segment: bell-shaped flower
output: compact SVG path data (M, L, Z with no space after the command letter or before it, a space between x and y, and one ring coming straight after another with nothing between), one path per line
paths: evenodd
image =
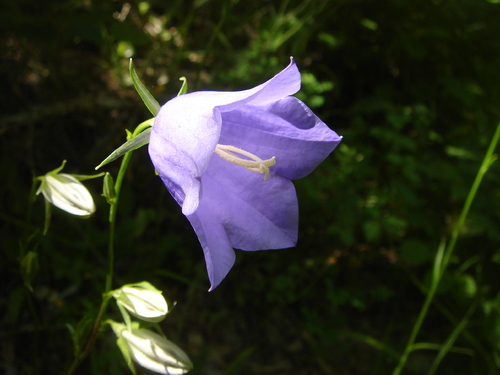
M114 323L113 329L119 338L119 346L121 338L126 344L126 349L120 347L126 359L130 357L134 362L147 369L156 373L174 375L183 374L191 370L193 366L189 358L180 348L170 341L163 337L147 329L134 329L130 331L126 329L125 325Z
M300 74L293 58L288 67L266 82L249 90L229 92L200 91L178 96L162 106L156 117L150 138L149 153L156 170L174 199L178 202L194 229L203 248L212 291L219 284L233 266L235 259L234 248L249 251L286 248L295 246L298 232L298 204L295 190L291 180L306 176L331 153L341 140L340 136L329 128L301 101L291 95L300 90Z
M134 316L142 320L156 323L162 321L165 317L169 310L168 305L160 290L155 289L152 285L146 282L141 283L126 285L119 289L113 291L112 295L116 300L117 304L123 307Z
M84 185L76 178L72 175L58 172L64 167L65 162L63 165L55 170L50 172L43 176L37 177L41 182L40 186L36 194L42 193L45 199L57 207L71 214L84 218L88 218L95 212L96 208L92 196Z

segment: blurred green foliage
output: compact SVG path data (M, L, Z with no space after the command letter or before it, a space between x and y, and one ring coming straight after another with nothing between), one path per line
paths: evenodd
M295 57L303 76L303 88L297 96L311 106L322 119L345 138L341 146L310 176L295 183L302 212L298 247L280 251L238 254L237 264L222 285L209 295L202 252L191 228L154 173L145 148L135 153L124 184L118 215L115 278L117 285L147 279L179 304L162 324L170 339L184 349L196 364L192 374L387 374L394 368L424 298L436 249L456 221L500 116L500 3L492 0L299 0L263 1L221 0L169 1L23 0L3 4L0 16L0 155L0 203L2 264L1 327L2 363L7 373L32 374L60 373L72 358L70 326L80 334L96 314L104 284L108 209L99 180L87 183L99 209L92 220L82 221L54 209L49 235L42 236L44 206L39 197L28 214L31 179L57 167L66 158L68 173L88 173L125 139L125 129L131 129L149 117L128 76L128 57L133 57L140 76L161 104L178 93L180 76L187 76L190 89L246 89L269 78ZM406 373L427 374L440 347L467 317L465 326L438 368L439 374L498 374L500 367L500 172L495 163L483 182L449 268L418 341L439 345L412 353ZM108 330L91 359L81 367L81 374L120 374L128 371ZM33 293L24 286L22 273L28 274ZM117 163L105 167L116 176ZM36 258L36 267L26 265ZM110 307L110 317L119 314Z

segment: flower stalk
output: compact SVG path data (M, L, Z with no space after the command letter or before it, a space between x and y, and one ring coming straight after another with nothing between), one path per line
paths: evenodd
M112 284L114 269L114 245L115 235L116 217L122 183L133 151L129 151L124 156L114 185L115 195L110 205L109 222L110 222L108 244L108 254L107 258L108 268L105 283L105 288L101 305L88 340L82 352L76 355L74 360L68 372L68 375L72 375L81 363L90 353L97 339L102 320L111 297L110 293ZM127 138L131 139L144 130L141 123Z
M496 130L492 138L482 163L479 169L466 199L458 220L451 234L450 239L446 246L443 242L439 248L436 256L432 281L425 300L415 323L404 351L397 366L391 375L399 375L404 368L409 355L415 348L415 341L418 334L427 314L440 282L453 253L458 237L467 217L468 213L484 176L496 158L493 154L500 138L500 123L498 123Z

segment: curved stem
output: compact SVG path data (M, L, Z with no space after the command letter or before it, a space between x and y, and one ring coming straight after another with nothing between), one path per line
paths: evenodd
M414 343L426 316L430 305L433 299L442 276L443 275L451 257L459 234L464 224L474 198L484 176L494 160L493 153L496 147L500 137L500 123L499 123L478 172L467 197L460 215L451 235L450 241L444 249L444 253L438 252L435 263L435 272L433 272L433 278L432 283L427 293L427 295L416 322L414 325L404 351L397 366L393 372L393 375L399 375L402 371L409 355L414 348Z
M67 374L72 375L80 364L90 353L97 339L102 319L107 308L108 303L110 299L109 292L111 292L114 269L114 247L115 231L116 217L119 200L120 192L124 177L133 151L125 153L121 165L115 184L115 198L110 206L109 221L110 223L108 245L108 267L105 284L105 290L103 294L103 299L88 340L83 351L76 356ZM143 130L142 123L134 131L130 138L133 138Z

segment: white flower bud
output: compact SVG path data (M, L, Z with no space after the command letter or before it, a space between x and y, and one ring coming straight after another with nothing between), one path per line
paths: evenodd
M149 370L162 374L177 375L184 374L192 369L193 365L185 353L177 346L168 340L157 334L147 329L136 329L129 332L126 328L120 332L121 337L126 341L131 357L137 364Z
M125 308L134 316L142 320L152 322L159 322L164 319L164 318L168 312L168 306L166 301L161 292L148 283L142 283L149 288L145 288L139 285L132 285L124 286L113 293L117 303Z
M84 218L90 217L95 211L95 205L92 196L84 185L74 177L68 174L50 173L37 178L41 180L41 184L37 192L37 196L41 192L44 196L46 200L61 209L71 214L83 217Z

